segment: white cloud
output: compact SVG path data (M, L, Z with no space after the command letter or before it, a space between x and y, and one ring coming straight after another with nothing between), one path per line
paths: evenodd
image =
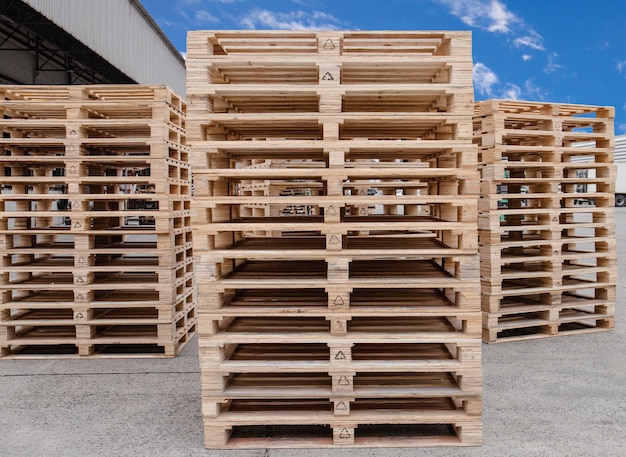
M477 62L473 67L473 80L475 90L481 95L487 98L510 99L516 100L523 99L528 99L541 100L545 99L545 91L534 84L532 80L525 81L523 88L513 83L509 82L502 84L497 74L483 63Z
M626 67L626 60L622 61L617 62L616 67L619 73L621 74L622 72Z
M517 38L514 41L515 46L519 48L523 46L529 47L533 49L542 51L545 50L543 43L543 37L534 31L530 30L528 34Z
M247 29L267 28L271 29L290 30L319 30L323 29L330 30L335 30L339 28L340 21L332 15L318 11L309 12L301 11L294 11L286 13L275 12L259 9L254 9L241 19L240 24Z
M488 15L492 22L488 29L489 31L496 32L500 32L505 33L509 31L509 22L518 20L516 16L512 13L507 10L505 5L501 3L497 0L492 0L491 3L489 13Z
M180 51L180 53L182 56L185 61L187 58L187 52L183 51Z
M515 100L519 100L521 95L522 91L519 86L511 83L507 83L504 88L501 94L498 98L508 99Z
M532 59L532 56L528 54L524 54L523 56L522 54L522 58L524 61L528 61Z
M447 6L452 14L469 26L494 33L507 35L516 48L529 48L540 51L545 51L543 37L525 22L523 18L510 11L502 0L437 0L442 4Z
M493 87L499 83L498 76L488 67L482 63L478 62L473 65L473 81L475 89L481 94L493 97Z
M547 65L544 69L545 74L546 73L552 73L558 70L565 69L565 66L562 65L557 63L558 55L556 52L553 52L548 55L548 61Z
M532 100L545 100L546 96L546 91L538 86L535 85L533 81L530 79L525 81L524 87L524 91L525 97Z
M164 18L159 18L158 17L157 22L162 28L163 26L170 27L176 27L179 25L175 22Z
M476 27L496 33L508 33L513 23L522 22L516 15L510 12L500 0L439 0L450 8L452 14L469 26Z
M626 133L626 124L620 124L617 128L617 130L621 133Z
M205 10L197 10L194 15L196 22L201 23L213 23L220 22L218 18L207 11Z

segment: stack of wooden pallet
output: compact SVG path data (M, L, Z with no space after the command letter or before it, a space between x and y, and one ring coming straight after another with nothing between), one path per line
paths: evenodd
M616 246L613 214L615 173L613 162L614 135L613 131L614 111L612 107L491 100L476 104L474 135L478 145L482 176L479 209L479 230L482 286L483 336L487 343L613 329L616 280Z
M0 196L0 255L3 261L0 276L0 356L9 357L45 355L140 354L175 355L195 332L197 318L195 312L190 215L190 167L185 135L186 104L165 86L0 86L0 110L2 189Z
M210 448L455 445L478 445L481 441L482 378L477 231L478 173L476 147L472 143L471 34L460 32L200 32L188 34L188 126L194 176L193 217L199 309L200 350L206 446Z

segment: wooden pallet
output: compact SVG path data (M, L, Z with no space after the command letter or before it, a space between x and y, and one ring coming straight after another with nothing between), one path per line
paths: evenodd
M129 354L157 353L173 357L196 331L196 315L193 291L193 254L191 242L191 177L185 133L186 103L164 86L0 86L1 131L0 147L9 152L0 158L5 175L0 196L0 254L5 268L0 276L0 324L2 357L117 353L111 346Z
M300 418L289 419L285 411L271 415L265 412L253 414L248 412L249 419L240 421L230 420L205 422L205 447L213 449L282 448L337 448L415 447L464 446L479 446L482 441L482 427L480 419L475 417L465 417L461 415L427 414L417 417L409 411L404 414L391 410L391 414L376 414L374 409L370 409L347 420L331 419L331 414L309 412L300 414ZM430 405L435 408L442 408L444 403ZM279 421L275 417L286 418Z
M188 135L192 144L194 252L199 308L199 326L206 444L208 448L386 446L391 441L381 438L382 429L404 437L391 445L474 445L480 442L481 385L479 296L476 219L478 186L477 149L473 141L470 35L446 32L191 32L188 37ZM323 424L326 437L317 437L313 424ZM398 409L407 393L410 413ZM393 384L413 385L412 393ZM390 374L400 366L405 374ZM260 427L272 433L256 433Z
M615 227L613 219L615 167L613 163L614 131L614 111L613 107L496 100L476 103L474 122L474 142L478 145L481 177L481 197L479 203L479 235L483 312L483 338L488 343L613 329L617 260L615 256Z
M549 312L541 313L532 313L496 318L490 315L483 329L483 340L488 343L495 343L560 336L565 336L611 330L615 326L614 310L611 314L579 311L580 310L561 310L559 319L550 319Z

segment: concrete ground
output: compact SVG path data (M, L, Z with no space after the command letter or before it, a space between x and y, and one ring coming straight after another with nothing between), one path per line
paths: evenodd
M298 457L321 456L430 456L524 456L576 456L626 457L626 297L626 208L616 210L620 278L618 290L616 330L606 332L484 346L484 446L475 448L277 450L228 451L204 449L201 411L199 365L195 338L176 359L0 360L0 456L61 456L65 457L114 456L168 456L287 457L297 453Z

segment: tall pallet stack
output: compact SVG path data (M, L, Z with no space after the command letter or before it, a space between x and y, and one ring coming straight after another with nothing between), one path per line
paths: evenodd
M614 135L614 111L613 107L495 100L476 103L475 124L475 139L479 147L480 168L482 175L479 208L479 232L481 264L483 324L483 340L490 343L613 329L617 273L615 229L613 214L615 169L613 163Z
M188 33L188 125L194 175L193 220L198 289L200 346L205 443L208 448L477 445L481 443L482 368L477 241L477 203L478 181L476 148L472 143L471 34L450 32L199 32Z
M0 357L122 355L175 355L195 332L197 320L193 290L193 263L190 216L191 183L189 153L185 136L186 103L164 86L98 85L90 86L0 86L0 110L2 190L0 194L0 255L3 261L0 276Z

